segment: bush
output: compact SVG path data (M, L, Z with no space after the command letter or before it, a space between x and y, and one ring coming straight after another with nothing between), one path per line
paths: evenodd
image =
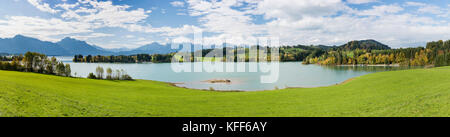
M89 73L88 77L86 78L91 79L97 79L95 75L93 73Z
M132 77L127 74L126 74L122 76L122 79L125 80L133 80Z

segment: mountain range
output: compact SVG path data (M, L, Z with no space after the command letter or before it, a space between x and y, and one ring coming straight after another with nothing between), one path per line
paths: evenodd
M149 44L133 49L122 48L116 49L105 49L98 46L92 45L87 43L87 42L68 37L65 38L55 43L46 41L42 41L38 39L21 35L17 35L12 38L0 38L0 53L17 54L23 54L29 51L41 53L52 56L71 56L80 54L83 55L122 55L145 54L165 54L180 51L180 49L172 49L170 44L166 44L164 45L156 42ZM362 40L358 41L351 41L347 43L340 46L330 46L320 45L316 47L326 50L333 48L337 48L346 50L361 49L368 49L372 50L376 49L378 50L391 49L390 47L377 41L373 40ZM191 49L194 49L194 45L191 43ZM216 46L212 46L213 49Z
M65 38L55 43L46 41L42 41L38 39L21 35L17 35L12 38L0 38L0 53L17 54L23 54L29 51L41 53L52 56L71 56L80 54L83 55L121 55L144 54L165 54L179 51L176 49L171 49L170 45L165 45L154 42L155 43L148 44L135 49L128 49L124 48L116 49L105 49L95 45L88 44L87 42L68 37Z
M72 53L66 50L61 46L56 43L48 42L33 38L27 37L20 35L16 35L15 37L11 38L0 39L0 53L21 54L25 53L29 51L37 52L42 53L49 55L69 55Z
M90 45L84 41L77 40L72 38L67 37L56 43L56 44L60 45L60 47L67 51L72 55L78 54L87 55L113 55L113 52L102 49L101 47Z

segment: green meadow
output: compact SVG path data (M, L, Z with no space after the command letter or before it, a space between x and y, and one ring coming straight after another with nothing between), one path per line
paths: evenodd
M199 117L232 116L283 117L292 116L296 117L353 116L359 117L374 116L378 117L397 116L415 117L420 116L430 117L435 116L450 117L450 67L440 67L428 69L417 69L374 73L354 78L342 84L325 87L311 88L296 88L268 91L246 92L223 92L188 89L175 87L167 83L147 80L123 81L96 80L80 78L71 78L40 74L8 71L0 71L0 117L104 117L119 117L123 116L130 117L171 117L188 116Z

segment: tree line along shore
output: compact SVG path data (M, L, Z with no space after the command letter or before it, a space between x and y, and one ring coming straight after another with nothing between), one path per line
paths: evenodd
M307 46L303 45L289 46L283 46L279 47L279 56L278 61L285 62L301 61L305 64L336 65L389 65L412 66L425 66L429 65L438 66L445 66L450 65L450 40L444 41L443 40L428 42L425 47L406 48L392 49L386 45L373 40L365 40L361 41L352 41L340 46ZM190 54L187 59L174 53L164 54L138 54L134 55L104 56L100 55L94 56L90 55L86 56L80 55L75 55L72 62L101 63L141 63L145 62L162 63L166 63L174 61L187 62L212 61L225 61L244 62L261 61L262 58L269 62L273 60L270 53L271 47L252 46L244 49L243 55L237 55L239 49L227 47L220 50L208 49L201 50L183 54ZM250 51L254 49L267 49L267 55L261 56L258 53L252 57ZM202 55L197 57L195 55Z

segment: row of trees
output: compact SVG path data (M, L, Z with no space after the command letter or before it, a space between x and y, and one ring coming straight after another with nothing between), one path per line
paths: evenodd
M133 80L131 76L128 75L123 69L119 70L120 69L114 70L110 68L107 68L106 71L106 76L105 73L105 69L102 67L98 66L96 69L95 74L93 73L89 73L88 78L91 79L99 79L116 80Z
M442 41L431 42L427 43L427 48L420 47L416 48L397 49L379 50L366 50L362 49L348 50L332 50L328 51L324 54L317 56L310 55L304 59L303 63L306 64L336 65L348 65L365 64L369 65L378 64L397 64L407 66L423 66L428 65L443 66L450 65L450 40L444 42Z
M147 54L141 54L125 56L124 55L116 56L103 56L99 55L95 56L90 55L86 56L80 55L74 55L73 62L99 63L140 63L144 62L163 63L171 62L173 57L175 56L175 53L170 53L168 54L155 54L151 55ZM206 49L184 54L191 54L189 58L179 58L179 61L189 62L198 61L205 61L203 60L214 61L218 60L222 61L226 61L226 57L232 59L236 62L239 61L243 61L248 62L252 60L258 61L258 55L251 57L255 57L255 59L250 59L249 52L252 49L263 49L259 46L253 46L245 49L243 59L238 59L237 48L224 48L221 50ZM284 46L280 48L280 56L279 61L302 61L308 56L312 54L314 55L323 54L325 51L318 47L312 46L308 46L299 45L295 46ZM217 57L208 58L207 55L223 56L219 58ZM266 57L269 62L271 59L270 54ZM195 57L195 55L200 55L204 58ZM270 49L269 48L267 53L270 53Z
M123 56L125 55L115 56L103 56L99 55L95 56L90 55L86 56L80 55L75 55L73 61L73 62L77 62L96 63L133 63L152 62L158 63L161 62L170 62L170 61L174 54L156 54L152 55L146 54L136 54L138 55Z
M33 52L27 52L27 53L23 55L15 56L11 57L11 61L0 61L0 69L3 70L19 71L28 72L33 72L38 73L55 75L71 77L71 69L69 64L65 64L57 60L55 57L49 58L46 55Z

